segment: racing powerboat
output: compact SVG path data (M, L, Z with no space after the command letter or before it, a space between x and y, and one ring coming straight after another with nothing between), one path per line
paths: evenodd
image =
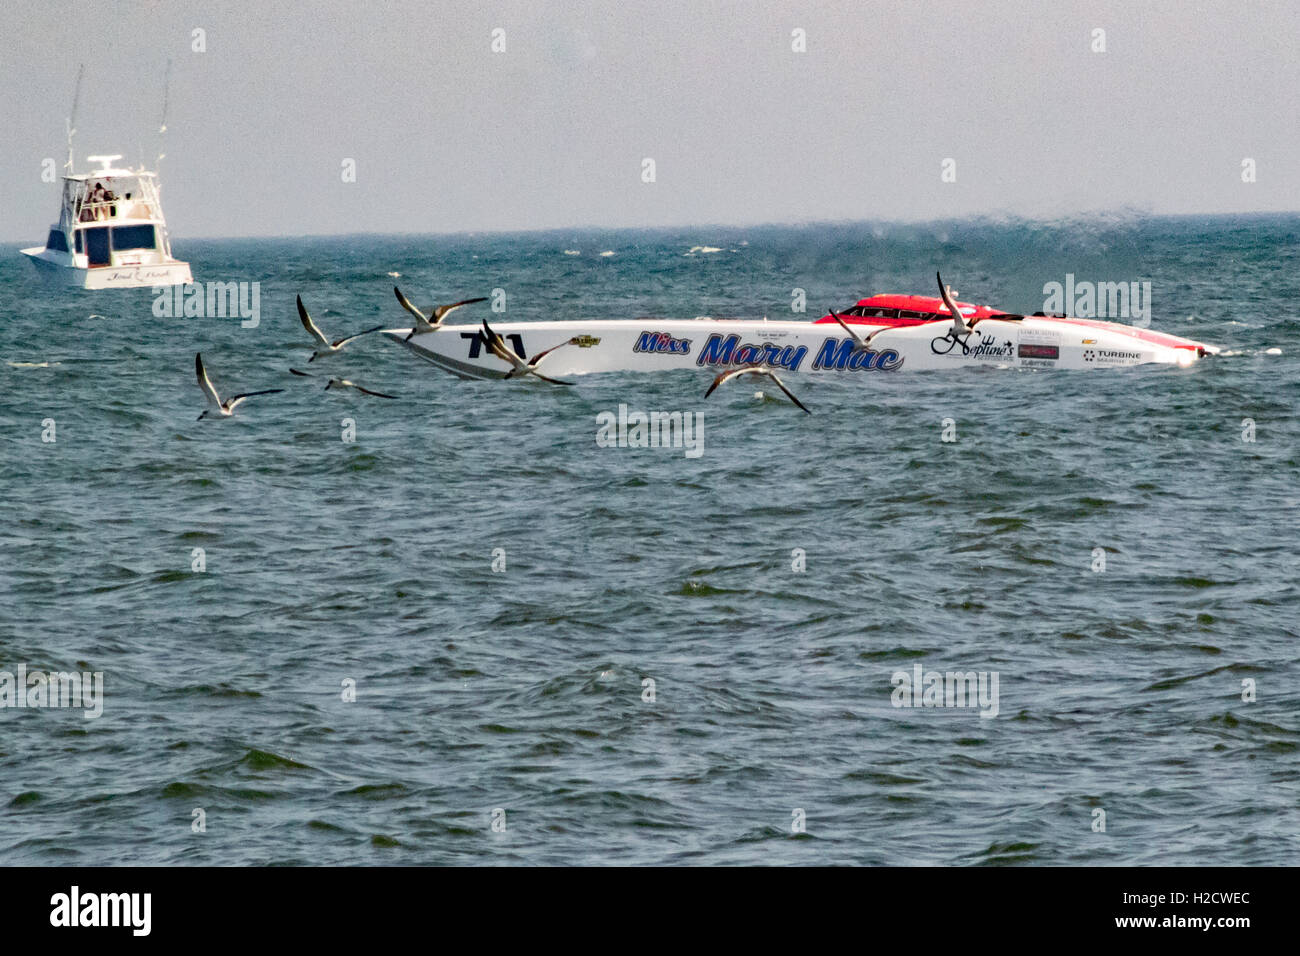
M749 366L774 372L893 373L902 371L977 366L1035 369L1095 369L1158 363L1186 366L1220 349L1197 341L1117 322L1053 314L1018 315L957 300L938 275L940 296L875 295L810 322L712 318L680 319L636 319L444 324L436 306L425 312L414 307L395 289L399 301L417 318L414 328L384 329L384 334L437 367L463 378L498 379L532 374L550 381L588 373L696 368L720 372Z

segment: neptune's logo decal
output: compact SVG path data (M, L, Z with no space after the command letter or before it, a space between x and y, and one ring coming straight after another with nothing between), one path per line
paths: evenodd
M1008 359L1014 355L1014 343L1009 339L999 343L994 335L981 335L972 329L958 335L950 328L946 334L931 340L931 349L935 354L944 355L953 354L953 348L959 346L961 357L979 358Z

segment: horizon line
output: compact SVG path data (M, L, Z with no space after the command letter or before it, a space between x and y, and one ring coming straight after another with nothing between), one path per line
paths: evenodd
M987 224L1012 227L1018 225L1066 225L1111 219L1119 222L1149 220L1287 217L1300 217L1300 210L1242 210L1238 211L1158 213L1136 211L1131 206L1066 213L1052 217L998 213L984 213L958 217L937 217L921 219L815 219L795 222L765 221L746 223L722 223L605 226L599 225L570 225L515 228L480 228L421 231L392 231L364 230L348 232L262 233L228 235L189 234L171 239L185 241L276 239L317 239L363 237L481 236L486 235L514 236L572 231L577 232L663 232L714 229L735 230L751 229L841 227L860 225L882 225L906 227L921 227L940 224ZM22 245L35 240L23 239L0 239L2 245Z

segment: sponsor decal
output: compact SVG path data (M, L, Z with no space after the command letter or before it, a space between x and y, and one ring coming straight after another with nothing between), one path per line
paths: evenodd
M964 358L987 359L1010 359L1015 353L1015 344L1009 339L999 340L995 334L983 334L971 330L956 336L951 329L944 335L931 340L931 351L939 355L956 355ZM954 351L959 347L960 351Z
M904 360L897 351L892 349L876 350L857 346L853 339L826 338L814 359L812 365L812 369L862 370L893 371L902 366Z
M1134 351L1124 351L1104 349L1085 349L1083 355L1083 361L1098 364L1132 364L1138 362L1141 358L1141 353Z
M725 336L720 333L712 333L701 348L697 360L697 366L758 365L792 371L799 370L809 355L809 346L781 345L769 342L757 343L742 343L738 334ZM859 371L863 370L894 371L903 364L903 359L897 351L892 349L877 350L858 346L852 338L826 337L811 361L811 370Z
M1021 342L1018 348L1018 357L1025 359L1049 359L1054 360L1059 359L1059 345L1036 344Z
M706 341L697 358L697 366L761 365L797 371L809 351L807 347L778 346L772 343L742 344L739 335L733 334L725 337L720 333L712 333Z
M642 331L633 347L633 352L680 354L689 354L690 346L690 339L684 338L678 339L665 332ZM599 339L593 339L592 344L597 343Z
M470 333L460 333L460 337L469 342L468 359L478 359L486 343L480 330ZM513 351L522 359L527 359L527 354L524 348L522 333L510 333L503 336L510 344Z

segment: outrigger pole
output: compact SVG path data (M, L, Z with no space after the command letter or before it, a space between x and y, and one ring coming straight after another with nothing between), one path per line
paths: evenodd
M170 57L167 62L164 80L163 101L162 114L158 131L159 139L159 151L155 165L155 172L158 172L166 153L162 152L163 144L162 136L167 131L167 120L169 108L169 87L172 62Z
M67 160L65 168L67 174L72 175L74 170L73 137L76 133L75 124L84 70L84 63L79 65L74 94L74 98L70 114L66 119L67 149Z

